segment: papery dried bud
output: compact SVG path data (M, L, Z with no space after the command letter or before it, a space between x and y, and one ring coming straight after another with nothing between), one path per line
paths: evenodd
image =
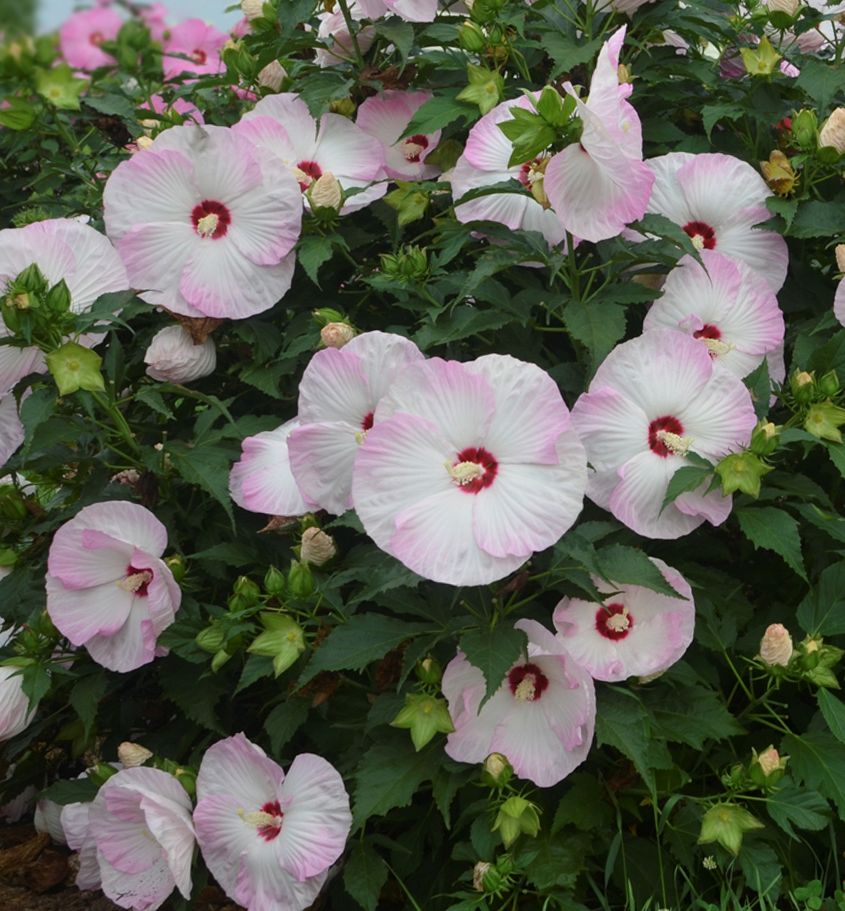
M355 330L348 323L336 322L332 322L324 326L321 330L321 341L325 347L336 348L341 348L356 335Z
M147 374L155 380L178 383L186 383L210 375L216 369L216 350L213 340L209 338L201 344L195 344L187 331L177 324L161 329L154 337L144 356L144 360L147 365Z
M771 666L779 666L786 667L789 663L793 653L793 643L789 631L781 624L772 624L767 628L761 641L759 656L764 663Z
M132 768L141 766L153 756L152 752L141 745L136 743L126 741L119 744L117 749L118 759L125 768Z
M765 0L765 5L770 12L780 12L792 17L796 16L801 7L801 0Z
M249 21L263 16L263 0L241 0L241 8L244 15Z
M845 244L838 244L835 248L835 255L837 267L840 273L845 273Z
M139 482L141 475L136 469L125 469L112 476L111 482L121 484L132 487Z
M824 123L819 132L818 143L820 147L833 147L840 155L845 153L845 108L837 108L831 114Z
M309 192L310 203L316 208L325 208L339 210L342 203L342 187L331 171L325 171L312 185Z
M302 561L317 566L321 566L333 558L336 553L335 543L332 537L316 527L308 527L302 535L300 556Z
M764 178L769 187L779 196L787 196L792 192L798 179L789 159L781 150L774 150L770 153L769 160L760 163L761 170Z
M473 890L480 892L485 892L484 878L492 866L489 862L484 862L480 861L475 864L473 871Z
M137 150L141 151L145 150L149 148L153 145L154 140L151 137L144 135L138 137L135 141L135 145Z
M625 64L618 64L617 70L618 82L621 84L629 84L633 82L633 76L630 67Z
M283 82L287 75L286 71L278 61L274 60L269 63L260 70L257 77L259 85L269 89L274 92L278 92L281 88Z

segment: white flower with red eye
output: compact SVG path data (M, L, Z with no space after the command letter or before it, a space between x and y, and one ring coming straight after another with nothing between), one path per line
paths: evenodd
M341 216L356 211L384 195L387 190L384 147L381 142L341 115L328 113L316 120L311 115L306 104L294 92L266 96L233 127L234 131L271 154L284 165L297 180L306 206L311 207L307 192L323 174L332 173L346 193L351 190L361 191L349 196L340 211Z
M593 738L596 711L594 687L591 676L569 654L560 640L535 621L521 620L514 625L528 635L527 659L520 659L510 670L496 693L482 705L486 691L485 675L460 653L448 665L443 675L442 688L456 730L447 737L446 754L460 762L481 763L491 753L501 753L507 758L517 775L541 787L551 787L569 775L587 757Z
M647 211L665 216L684 229L698 250L713 250L749 266L766 279L773 291L778 291L785 281L788 263L788 252L784 238L777 233L754 227L771 217L765 202L772 194L762 177L753 167L737 158L719 153L694 154L679 152L649 159L646 163L656 177Z
M85 646L93 659L111 670L126 672L152 662L157 655L166 653L157 647L156 638L173 622L181 601L181 592L170 570L161 557L167 545L167 530L150 511L139 505L124 500L89 505L58 529L50 547L46 580L47 610L57 629L74 645Z
M75 13L66 20L59 30L59 39L61 54L71 67L87 71L116 64L116 58L102 50L101 45L106 41L114 41L123 24L123 19L114 9L101 8L82 11Z
M386 158L386 172L389 177L402 180L428 179L437 175L439 171L436 167L425 164L425 159L438 145L441 134L440 129L431 134L417 134L400 139L417 110L432 97L432 93L425 91L385 91L365 100L359 108L356 117L356 124L368 134L378 139L384 145Z
M407 21L416 22L432 22L436 16L438 4L438 0L357 0L363 13L367 18L376 19L388 14L392 13Z
M379 402L412 363L423 360L423 355L412 342L398 335L375 331L357 335L341 349L327 348L316 353L303 374L299 389L298 428L291 429L288 441L290 464L294 479L305 501L335 514L341 514L351 507L353 465L361 443L373 426L375 412Z
M241 733L216 743L205 752L197 778L197 804L193 819L202 855L213 876L230 898L251 911L301 911L310 906L325 883L329 867L342 855L351 826L349 799L340 774L325 760L313 754L301 754L292 761L287 773Z
M584 444L591 469L586 495L636 532L649 538L676 538L689 533L705 521L720 525L730 513L732 501L717 490L707 493L705 488L684 493L663 508L667 487L675 472L687 463L685 456L691 451L712 462L746 447L756 420L750 393L738 377L716 366L703 342L676 330L654 329L616 347L599 367L588 389L573 406L573 426Z
M608 583L598 578L593 578L596 589L609 595L602 604L575 598L563 598L554 611L554 624L562 643L574 660L586 668L595 679L617 683L633 676L647 676L664 671L681 657L693 640L695 611L691 588L682 575L659 559L650 558L667 582L680 594L675 598L639 586Z
M406 368L376 409L374 425L366 435L355 460L351 499L365 529L378 546L427 579L455 585L483 585L514 571L534 553L555 544L580 513L586 481L585 451L570 425L570 414L554 381L541 368L508 356L488 355L466 364L434 358Z
M30 706L29 698L23 691L23 680L19 668L9 667L0 667L0 742L13 738L24 731L33 719L34 711ZM9 627L0 631L0 645L5 646L13 636L14 629ZM0 567L0 579L9 574L7 568Z
M325 68L356 60L356 45L361 54L365 54L371 46L376 36L375 27L369 26L357 27L354 42L350 33L344 10L338 5L331 11L325 11L318 14L319 24L317 34L319 40L324 46L315 48L315 59L319 66ZM360 4L355 0L348 4L348 14L354 23L365 17Z
M711 356L718 364L741 378L747 376L767 357L774 355L783 345L785 327L783 316L774 293L763 277L739 260L733 260L713 250L701 249L701 264L691 257L684 257L666 279L662 295L651 307L644 321L643 329L674 328L694 337L706 345Z
M296 257L291 253L300 233L302 211L300 193L295 181L279 161L226 127L185 125L163 131L150 147L118 165L107 182L104 193L104 213L107 232L123 258L133 287L144 289L142 297L150 303L189 317L244 318L271 308L290 287Z

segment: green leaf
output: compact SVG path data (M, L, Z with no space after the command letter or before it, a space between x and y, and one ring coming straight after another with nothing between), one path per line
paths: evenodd
M414 42L414 26L409 22L390 18L376 23L376 32L384 37L395 46L402 59L403 65L406 63Z
M789 785L780 788L767 798L767 810L773 821L791 837L797 838L793 826L814 831L822 829L827 825L830 815L830 808L828 802L818 792L808 788Z
M625 310L620 304L594 301L585 303L578 301L571 301L564 307L563 316L565 327L575 340L584 345L590 355L592 367L597 367L624 334L626 329Z
M318 278L320 267L332 258L335 237L330 236L316 235L305 235L300 239L297 250L297 260L302 266L314 284L320 287Z
M315 13L316 0L287 0L278 4L278 20L284 34L294 30L297 26L311 18Z
M840 819L845 820L845 746L827 732L808 732L800 736L788 734L783 741L783 751L789 755L792 774L797 781L815 790L836 804Z
M717 103L704 105L701 109L701 113L702 121L708 140L710 139L712 130L716 123L726 119L732 121L739 119L743 114L743 110L735 103L730 102L728 103Z
M161 394L154 385L144 385L137 388L134 395L135 400L146 405L157 413L171 420L176 420L175 415L164 400Z
M475 105L464 104L457 100L457 91L439 94L423 103L417 110L403 133L403 138L417 134L431 134L448 126L458 119L462 119L465 123L477 119L479 111Z
M666 687L645 690L641 697L644 705L651 712L654 722L665 740L685 743L698 750L704 749L706 742L712 740L717 741L743 733L743 729L727 709L715 692L702 686L694 685L670 689Z
M191 447L179 441L168 445L167 451L171 456L175 469L186 482L199 486L213 497L224 509L234 528L234 516L228 488L228 478L231 465L237 454L231 445L211 444Z
M845 562L839 562L827 567L820 575L816 586L800 603L797 610L797 621L807 634L827 636L845 633Z
M370 663L381 658L404 641L431 629L428 624L405 621L373 613L354 615L345 623L335 628L314 653L299 681L299 685L303 686L322 671L362 670Z
M83 723L84 729L84 738L86 742L90 736L100 702L108 688L108 679L105 673L97 672L78 681L72 689L69 695L69 702Z
M271 754L278 757L282 749L307 719L310 707L309 700L293 697L277 705L267 716L264 721L264 728L270 739Z
M785 223L786 231L790 228L798 209L799 202L794 199L786 199L775 196L770 196L764 201L770 212L781 217Z
M762 419L768 414L771 391L771 382L768 365L768 361L764 358L757 368L745 377L744 381L751 394L755 409L755 413L758 419Z
M8 106L0 110L0 125L15 131L23 131L29 129L36 120L37 113L35 107L25 99L14 97L7 97L6 101Z
M259 680L272 675L273 673L273 662L271 658L264 655L252 654L247 658L237 684L234 690L234 695L247 688Z
M20 675L22 690L29 700L30 706L34 709L40 701L50 691L51 677L49 672L42 664L34 663L24 667Z
M41 792L40 797L51 801L62 806L73 803L84 803L92 801L96 795L98 790L97 786L87 776L79 779L57 781Z
M555 64L550 77L555 78L562 73L570 71L574 67L590 62L601 47L602 39L598 38L588 42L566 33L557 28L553 30L543 31L541 37L542 46L546 53L551 57Z
M198 680L197 667L191 663L172 657L167 661L157 664L159 675L164 696L175 704L187 718L204 728L226 737L227 733L214 709L223 694L231 695L231 687L222 677L205 674Z
M414 335L414 341L423 350L427 350L435 346L448 344L486 332L500 329L514 321L514 315L495 310L480 310L476 307L468 305L461 305L432 324L425 325Z
M56 395L53 389L42 387L37 389L22 402L20 410L20 418L26 432L25 441L21 454L24 459L29 452L36 430L52 415L56 408Z
M833 237L845 233L845 205L841 202L826 202L811 200L801 204L790 227L787 232L788 236L799 238Z
M614 819L614 811L605 786L596 778L586 773L578 773L567 778L569 789L559 803L552 824L551 833L555 834L564 827L572 825L583 831L590 831L613 825Z
M845 743L845 705L826 688L822 688L817 691L816 697L819 707L830 731L841 743Z
M354 774L355 784L353 807L353 818L356 829L371 817L384 815L394 808L408 806L414 794L423 782L429 780L436 774L441 747L434 745L417 753L405 734L394 737L381 733L379 741L363 755Z
M466 633L461 637L459 645L472 665L482 671L486 682L485 701L493 695L502 683L508 671L525 650L527 639L525 632L503 623L491 629L480 629Z
M839 92L845 89L845 69L830 62L807 56L801 60L800 74L795 80L795 85L804 91L813 100L820 111L824 111Z
M669 482L662 506L662 510L669 505L679 496L684 493L695 490L712 477L713 473L712 469L696 466L684 466L676 471Z
M801 541L796 520L785 511L772 507L750 507L737 510L736 515L743 533L756 549L761 548L775 552L803 579L807 580L801 549Z
M619 544L614 544L599 549L596 553L599 571L608 582L621 585L625 584L641 586L671 597L681 596L666 580L658 568L643 551L633 547Z
M368 841L358 841L344 863L344 885L348 894L366 911L376 911L381 891L387 880L388 871L384 862Z

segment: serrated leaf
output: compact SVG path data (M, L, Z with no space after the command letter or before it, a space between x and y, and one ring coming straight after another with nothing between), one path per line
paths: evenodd
M815 831L824 828L827 824L831 814L829 804L817 791L804 787L799 788L791 785L777 789L767 800L767 809L772 820L792 838L798 838L792 826Z
M662 510L675 501L677 497L684 493L695 490L703 484L708 478L712 478L713 473L712 468L704 468L696 466L683 466L675 472L669 482L662 506Z
M680 686L674 689L663 688L645 691L642 695L642 701L651 714L655 725L666 740L685 743L701 751L708 740L717 741L743 733L743 729L727 709L716 693L702 686Z
M845 206L840 202L826 202L814 200L801 203L787 232L788 236L804 239L822 237L832 237L845 233Z
M297 249L297 260L304 269L313 283L319 288L319 269L332 258L334 242L333 236L313 235L306 235L300 239Z
M187 718L204 728L226 736L227 732L222 725L215 708L224 692L229 692L230 688L228 684L223 678L205 675L198 681L197 669L195 665L171 656L169 660L158 664L159 675L164 696L175 704Z
M845 71L842 67L826 61L808 56L801 59L801 72L795 80L796 86L805 92L816 104L820 111L824 111L837 94L845 88Z
M278 757L282 749L307 719L310 707L309 700L301 698L292 697L275 707L267 716L264 721L264 729L269 736L272 755Z
M366 911L376 911L381 891L387 880L388 870L383 860L367 841L359 841L354 846L344 864L344 885L348 894Z
M90 736L97 713L99 703L108 688L108 679L103 671L90 675L78 681L71 690L68 698L71 705L83 723L84 729L84 738L86 742Z
M798 606L796 617L802 629L809 634L827 636L845 633L845 562L838 562L829 566L821 573L814 589L808 593Z
M451 93L438 94L424 102L416 111L404 132L402 138L418 134L428 135L448 126L458 119L462 119L465 123L477 119L479 112L475 105L465 104L457 100L457 90Z
M42 792L40 796L62 806L74 803L86 803L92 801L96 795L98 790L96 784L87 777L77 779L56 781Z
M272 658L262 655L249 655L246 661L234 692L236 694L247 688L257 681L273 674L273 663Z
M189 483L199 486L213 497L224 509L234 528L235 522L228 487L229 470L237 454L236 449L231 446L223 446L216 444L192 447L174 443L169 446L167 450L171 456L174 467L182 478Z
M845 746L826 732L808 732L800 736L790 734L785 737L782 744L783 750L790 758L789 763L793 778L816 791L836 804L840 819L845 820Z
M32 444L35 432L54 412L56 407L56 395L54 389L43 387L37 389L23 400L20 409L20 419L25 431L25 439L21 454L22 459L26 457Z
M335 628L314 653L298 682L301 687L322 671L356 670L361 671L370 663L381 658L404 641L432 629L428 624L405 621L373 613L354 615L345 623Z
M279 4L278 15L278 20L282 30L283 34L291 31L314 15L316 4L316 0L287 0Z
M841 743L845 743L845 705L825 687L817 690L816 696L819 708L827 724L830 731Z
M400 55L404 66L414 43L414 28L411 22L391 18L376 22L376 31L394 45Z
M605 301L593 301L586 303L571 300L565 307L563 313L563 320L566 328L575 340L581 343L588 350L593 367L597 367L606 356L623 336L626 328L625 311L622 305Z
M709 141L712 130L716 123L726 119L732 121L739 119L743 114L742 108L736 103L728 102L730 103L721 103L709 104L702 106L701 111L702 122Z
M135 400L146 405L159 414L171 420L175 420L175 416L164 400L161 394L154 386L145 385L137 388L134 395Z
M641 586L671 597L680 597L679 593L668 583L658 568L643 551L626 545L614 544L599 549L596 553L597 565L600 572L608 582Z
M782 510L772 507L752 507L737 510L736 515L743 533L756 549L761 548L775 552L803 579L807 580L801 549L801 541L796 520L789 514Z
M519 658L526 648L527 638L524 632L508 625L500 624L492 629L480 629L466 633L461 637L459 645L472 665L480 670L484 676L486 683L485 701L493 695L502 683L509 669Z

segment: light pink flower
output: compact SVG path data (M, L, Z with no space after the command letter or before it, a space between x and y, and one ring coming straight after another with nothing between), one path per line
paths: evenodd
M437 11L437 0L357 0L365 17L372 19L377 19L387 14L392 13L407 21L416 22L432 22L435 18Z
M81 11L73 14L64 22L59 31L60 48L62 55L72 68L88 71L105 66L110 66L116 63L115 58L101 49L102 42L115 40L123 22L122 18L114 9L101 8Z
M28 785L18 794L13 798L0 806L0 818L6 822L12 824L19 822L23 817L31 812L38 792L34 786ZM11 777L11 768L6 778Z
M362 191L348 198L340 214L354 212L384 195L387 190L384 147L381 142L341 115L326 113L316 122L304 102L295 93L282 93L265 97L233 127L235 131L274 155L295 177L304 196L306 206L310 206L306 193L315 181L324 174L331 173L346 191L357 188Z
M662 672L679 660L692 641L694 631L695 611L691 588L679 572L658 559L650 558L667 582L679 593L679 597L670 597L640 586L609 583L596 577L592 580L598 590L609 595L601 604L576 598L563 598L554 611L554 625L567 652L596 679L611 682L620 682L632 676L646 676Z
M169 568L160 558L167 544L167 530L148 509L127 501L110 501L87 506L56 532L48 555L47 592L47 610L55 626L74 645L85 646L95 661L112 670L123 672L133 670L152 661L161 652L156 645L157 636L173 622L181 600L181 592Z
M448 176L455 202L470 191L514 179L518 180L524 188L524 193L491 193L456 206L455 213L459 221L466 222L483 220L498 222L513 230L520 229L542 232L551 247L562 243L565 231L555 213L537 199L543 199L544 171L549 156L542 154L526 164L510 166L509 162L514 146L497 125L512 118L511 110L515 108L534 110L528 97L503 102L484 115L471 129L462 155Z
M32 720L33 712L30 708L29 699L24 693L22 687L22 679L19 668L7 667L0 667L0 741L8 740L23 732Z
M7 285L29 266L37 265L50 286L64 279L71 296L70 310L75 313L82 313L88 310L101 294L129 289L129 279L119 255L105 236L77 219L49 219L20 228L0 230L0 297L4 293ZM35 347L19 348L3 344L0 348L0 395L9 390L28 373L46 371L46 365L39 349ZM78 341L84 344L94 344L101 337L87 334ZM4 323L0 322L0 340L10 334Z
M37 832L49 835L52 841L65 846L67 842L61 822L62 806L47 798L42 798L37 801L34 814L33 825Z
M427 91L395 91L389 90L366 99L358 109L356 120L358 126L383 144L386 157L386 172L389 177L401 180L414 180L429 179L439 174L439 169L425 163L425 159L438 145L441 134L440 129L431 134L417 134L400 139L417 110L432 97L432 93Z
M157 911L176 887L186 900L191 894L191 865L195 841L191 815L191 799L175 777L159 769L141 767L120 770L102 785L89 810L90 832L95 842L103 892L120 907L137 911Z
M161 3L153 3L150 5L144 5L137 8L138 15L149 29L152 39L160 43L163 41L164 34L167 29L166 19L168 14L166 7Z
M315 59L319 66L325 68L356 60L355 44L352 40L343 10L336 6L333 11L325 11L319 14L318 38L325 46L316 48ZM358 27L354 36L361 54L365 54L373 43L376 33L372 26ZM350 17L354 22L360 20L363 16L360 4L355 0L347 5Z
M143 122L145 126L151 125L156 128L168 126L174 119L178 122L180 117L183 122L189 120L201 125L205 123L203 115L197 108L194 103L184 98L174 98L171 102L167 102L160 94L154 94L149 100L139 107L150 110L167 118L166 120L152 120ZM174 118L174 114L180 116Z
M592 78L586 103L580 99L570 83L564 85L565 91L576 100L576 112L583 125L580 141L569 145L551 158L545 172L545 192L563 227L576 237L596 242L618 235L628 223L641 217L646 211L654 178L642 159L642 131L638 115L626 99L632 91L632 85L619 83L618 72L619 54L627 28L623 26L602 46Z
M792 657L794 650L792 638L787 628L783 624L778 623L767 626L760 644L759 656L766 665L787 667Z
M288 447L288 439L291 433L300 426L298 419L292 419L275 430L263 432L243 440L241 458L233 465L229 479L229 488L233 501L243 508L250 511L275 516L296 516L304 514L315 507L302 496L291 471Z
M63 842L73 851L77 853L78 871L75 881L76 886L82 891L99 890L101 886L100 870L97 857L97 848L89 815L92 801L71 803L60 807L60 824L64 838ZM76 777L80 779L87 777L87 770ZM111 763L115 768L120 769L120 764Z
M653 329L637 338L617 346L599 367L587 391L573 407L573 425L585 445L591 470L586 495L636 532L650 538L677 538L690 532L706 520L717 526L730 514L732 500L716 490L705 494L705 488L683 493L663 509L668 484L677 470L687 464L686 453L691 451L713 462L742 449L748 442L756 420L750 394L740 379L715 365L705 345L690 336L671 329Z
M170 128L159 135L150 148L121 163L109 177L104 194L106 230L124 259L132 285L146 290L141 296L148 302L186 316L242 319L272 307L289 289L294 267L293 248L300 234L302 209L298 187L282 164L227 127L186 125Z
M241 733L212 745L204 755L197 779L197 806L193 816L198 840L205 863L228 897L252 911L301 911L311 905L326 879L328 869L342 854L351 825L349 798L340 775L325 759L309 753L295 757L286 776L281 767Z
M164 33L163 42L163 57L164 79L168 80L184 72L194 76L219 73L222 68L220 51L229 39L227 34L197 18L191 18L173 27ZM189 59L175 56L176 54L183 55Z
M377 545L426 578L455 585L489 584L515 570L533 554L554 544L574 522L580 511L586 483L585 451L570 425L570 414L554 381L540 367L502 355L487 355L467 364L433 358L405 369L376 409L375 422L361 446L354 465L353 504L364 527Z
M743 262L765 277L774 291L779 290L786 277L788 262L786 242L778 233L753 227L771 217L764 200L773 195L756 169L739 159L718 153L693 154L678 152L650 159L647 163L656 178L648 210L663 215L683 228L698 249L716 250L724 255Z
M18 413L18 409L14 394L10 393L0 394L0 467L2 467L25 440L25 432Z
M768 356L779 350L783 343L785 329L783 316L774 293L763 277L739 260L733 260L715 251L703 249L700 253L703 266L690 256L684 257L666 279L662 295L651 307L644 321L643 330L663 327L676 329L701 340L717 363L741 378L747 376Z
M171 325L160 330L153 338L144 356L144 362L147 366L146 373L154 379L165 382L188 383L212 374L217 366L216 351L213 339L209 336L202 344L196 344L189 333L181 325Z
M569 775L587 757L593 738L596 709L593 681L587 671L574 661L558 639L536 621L522 619L514 625L528 635L528 660L520 659L510 670L496 693L481 706L487 687L482 671L471 664L461 651L446 667L441 685L456 730L447 737L446 754L460 762L481 763L490 753L499 752L507 758L517 775L541 787L551 787Z
M833 310L834 315L841 325L845 326L845 278L839 280L836 287L834 299Z
M291 430L289 441L290 465L297 484L305 499L334 514L341 514L352 506L352 481L353 465L362 440L373 425L378 403L413 363L424 358L414 343L398 335L374 331L356 336L341 349L328 348L317 352L304 372L299 389L298 427Z

